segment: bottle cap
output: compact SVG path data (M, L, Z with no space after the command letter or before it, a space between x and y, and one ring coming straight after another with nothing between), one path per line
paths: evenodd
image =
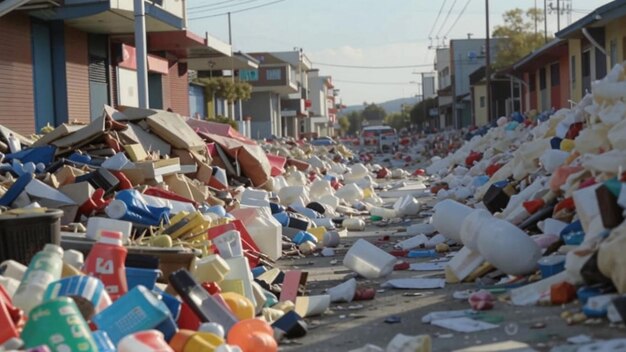
M44 247L43 251L51 253L56 254L62 257L64 253L63 249L59 246L54 244L46 244Z
M120 232L103 230L101 233L100 238L97 242L109 244L122 245L123 234Z

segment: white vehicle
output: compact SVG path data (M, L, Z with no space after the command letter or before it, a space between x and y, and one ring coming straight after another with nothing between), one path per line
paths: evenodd
M398 136L396 130L390 126L382 125L378 125L374 126L367 126L362 129L360 137L360 143L363 148L368 149L374 149L381 152L391 152L397 150L398 144Z

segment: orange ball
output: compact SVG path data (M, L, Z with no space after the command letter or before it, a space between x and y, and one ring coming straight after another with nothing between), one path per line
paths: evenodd
M278 345L273 336L273 330L269 324L259 319L246 319L235 324L228 333L227 340L228 344L239 346L244 352L276 352L278 349Z
M237 319L242 320L251 319L255 317L255 308L252 302L246 297L240 294L233 292L224 292L220 294L224 300Z

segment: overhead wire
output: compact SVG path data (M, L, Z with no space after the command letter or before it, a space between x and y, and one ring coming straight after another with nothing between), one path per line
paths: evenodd
M207 12L232 8L248 4L254 2L261 1L259 0L244 0L246 1L242 1L235 4L224 5L216 7L209 8L196 10L197 11L192 11L189 13L193 14L197 14Z
M449 18L451 13L454 8L457 1L458 0L454 0L449 9L436 35L437 39L439 36L439 35L445 26Z
M447 1L448 0L444 0L441 6L434 22L433 25L432 25L428 35L429 39L431 37L434 30L437 24L443 10Z
M362 69L406 69L411 68L431 66L431 64L419 64L407 65L385 66L372 66L350 65L338 64L318 62L313 62L314 65L333 67L341 68Z
M471 1L472 0L467 0L464 6L461 11L460 11L450 27L449 27L448 31L444 34L444 37L447 37L452 30L455 26L466 10Z
M221 2L207 4L195 6L188 7L187 10L192 10L204 8L212 7L223 4L227 3L231 3L240 0L227 0L223 1L219 1Z
M189 18L190 21L193 20L212 18L226 15L231 14L235 14L252 10L261 8L282 2L287 1L288 0L275 0L270 2L237 10L229 11L217 14L203 16L197 17Z

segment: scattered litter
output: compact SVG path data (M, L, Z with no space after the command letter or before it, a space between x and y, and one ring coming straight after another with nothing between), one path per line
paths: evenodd
M432 321L431 324L437 326L452 330L458 332L469 333L487 330L498 328L499 326L497 325L475 320L465 317L458 318L440 319Z
M415 278L408 278L406 279L396 279L388 280L380 286L384 288L407 289L424 289L445 288L445 279L437 279Z

